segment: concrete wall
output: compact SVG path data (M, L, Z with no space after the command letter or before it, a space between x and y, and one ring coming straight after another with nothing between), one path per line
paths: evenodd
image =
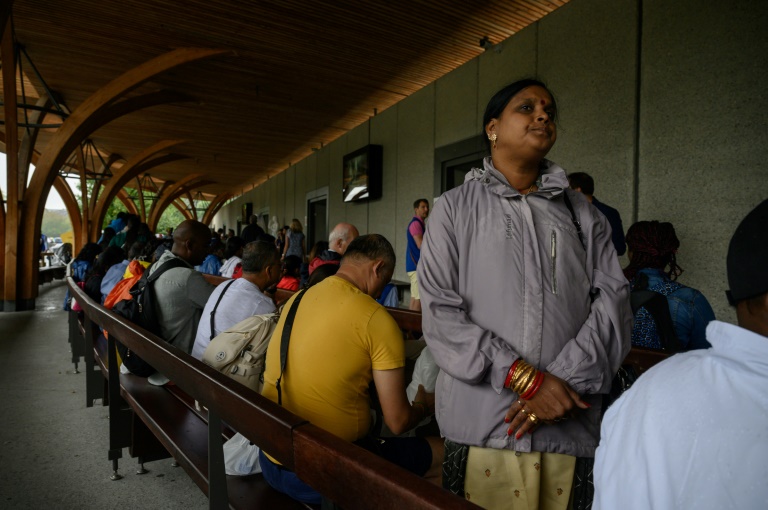
M233 225L243 202L268 205L281 222L306 215L305 194L314 189L329 185L329 227L342 220L354 222L362 232L380 232L392 241L400 261L394 278L404 279L405 231L413 199L434 194L434 149L478 135L486 102L500 87L521 77L538 76L550 86L557 98L560 113L558 142L548 157L570 171L586 171L596 179L596 197L620 210L626 230L637 219L673 221L682 244L678 259L685 272L679 281L704 292L719 318L732 322L736 319L724 298L726 245L738 221L768 194L768 175L764 162L768 154L765 112L768 100L764 85L768 76L768 41L763 30L768 24L768 2L745 0L718 2L703 0L572 0L568 4L384 112L234 202L217 215L213 223ZM365 204L343 204L340 197L342 156L371 142L384 145L384 198Z

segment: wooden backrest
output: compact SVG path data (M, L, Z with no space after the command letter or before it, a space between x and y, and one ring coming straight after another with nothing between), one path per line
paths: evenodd
M92 300L69 277L68 285L72 294L81 305L86 316L166 376L203 405L217 414L233 428L268 452L289 469L294 470L317 490L345 508L406 508L435 510L439 508L461 509L478 507L349 443L320 429L162 340L154 334L131 323Z
M627 364L633 366L638 376L653 366L669 357L669 353L662 351L632 347L623 364ZM398 324L401 330L409 331L416 335L422 335L422 316L421 312L406 309L386 307L387 311L391 314ZM283 303L289 299L294 293L292 291L278 290L274 299L279 303Z

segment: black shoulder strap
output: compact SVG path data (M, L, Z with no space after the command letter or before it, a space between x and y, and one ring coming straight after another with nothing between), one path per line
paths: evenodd
M287 356L292 328L298 306L306 291L306 288L298 293L289 310L284 323L282 332L280 348L280 374L276 382L276 387L278 395L278 404L282 406L281 381L287 360Z
M643 273L638 273L635 281L635 285L630 296L630 301L633 314L634 316L642 306L650 313L656 325L663 350L675 353L683 350L674 330L674 326L669 309L667 297L660 293L654 291L648 290L648 277Z
M214 320L215 314L220 303L224 295L228 289L236 280L232 280L226 284L218 298L216 303L213 309L210 314L210 338L212 341L215 336L214 331Z
M151 283L158 279L163 273L173 268L186 267L186 265L183 261L175 257L163 263L163 265L159 267L150 275L148 273L149 269L147 269L147 274L148 274L147 281Z
M586 251L586 246L580 221L578 219L571 201L568 195L567 189L563 189L563 194L564 202L570 213L572 221L577 231L578 236L583 247Z

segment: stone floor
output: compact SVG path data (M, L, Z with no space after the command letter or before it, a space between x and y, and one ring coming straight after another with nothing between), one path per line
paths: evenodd
M66 289L62 280L41 286L35 312L0 312L0 405L2 420L0 428L0 509L111 509L182 509L189 510L207 508L208 500L182 469L171 467L171 459L146 464L149 474L135 475L137 464L124 449L119 469L124 478L118 481L110 481L111 463L107 458L108 440L108 411L98 404L88 409L85 404L85 378L83 373L74 373L67 337L67 318L61 307Z

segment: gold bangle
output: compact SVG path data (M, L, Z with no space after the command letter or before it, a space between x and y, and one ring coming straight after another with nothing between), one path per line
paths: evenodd
M529 371L528 369L522 377L517 381L515 385L514 390L519 395L525 394L534 384L539 372L535 367L531 366Z
M526 394L533 386L539 373L538 369L534 373L533 377L525 386L522 390L521 395Z
M519 391L523 386L529 378L534 369L530 366L527 366L513 381L512 387L515 392L519 393Z
M513 379L513 388L516 393L520 393L519 389L521 389L532 379L535 374L536 370L533 366L527 365L522 373L517 377Z

